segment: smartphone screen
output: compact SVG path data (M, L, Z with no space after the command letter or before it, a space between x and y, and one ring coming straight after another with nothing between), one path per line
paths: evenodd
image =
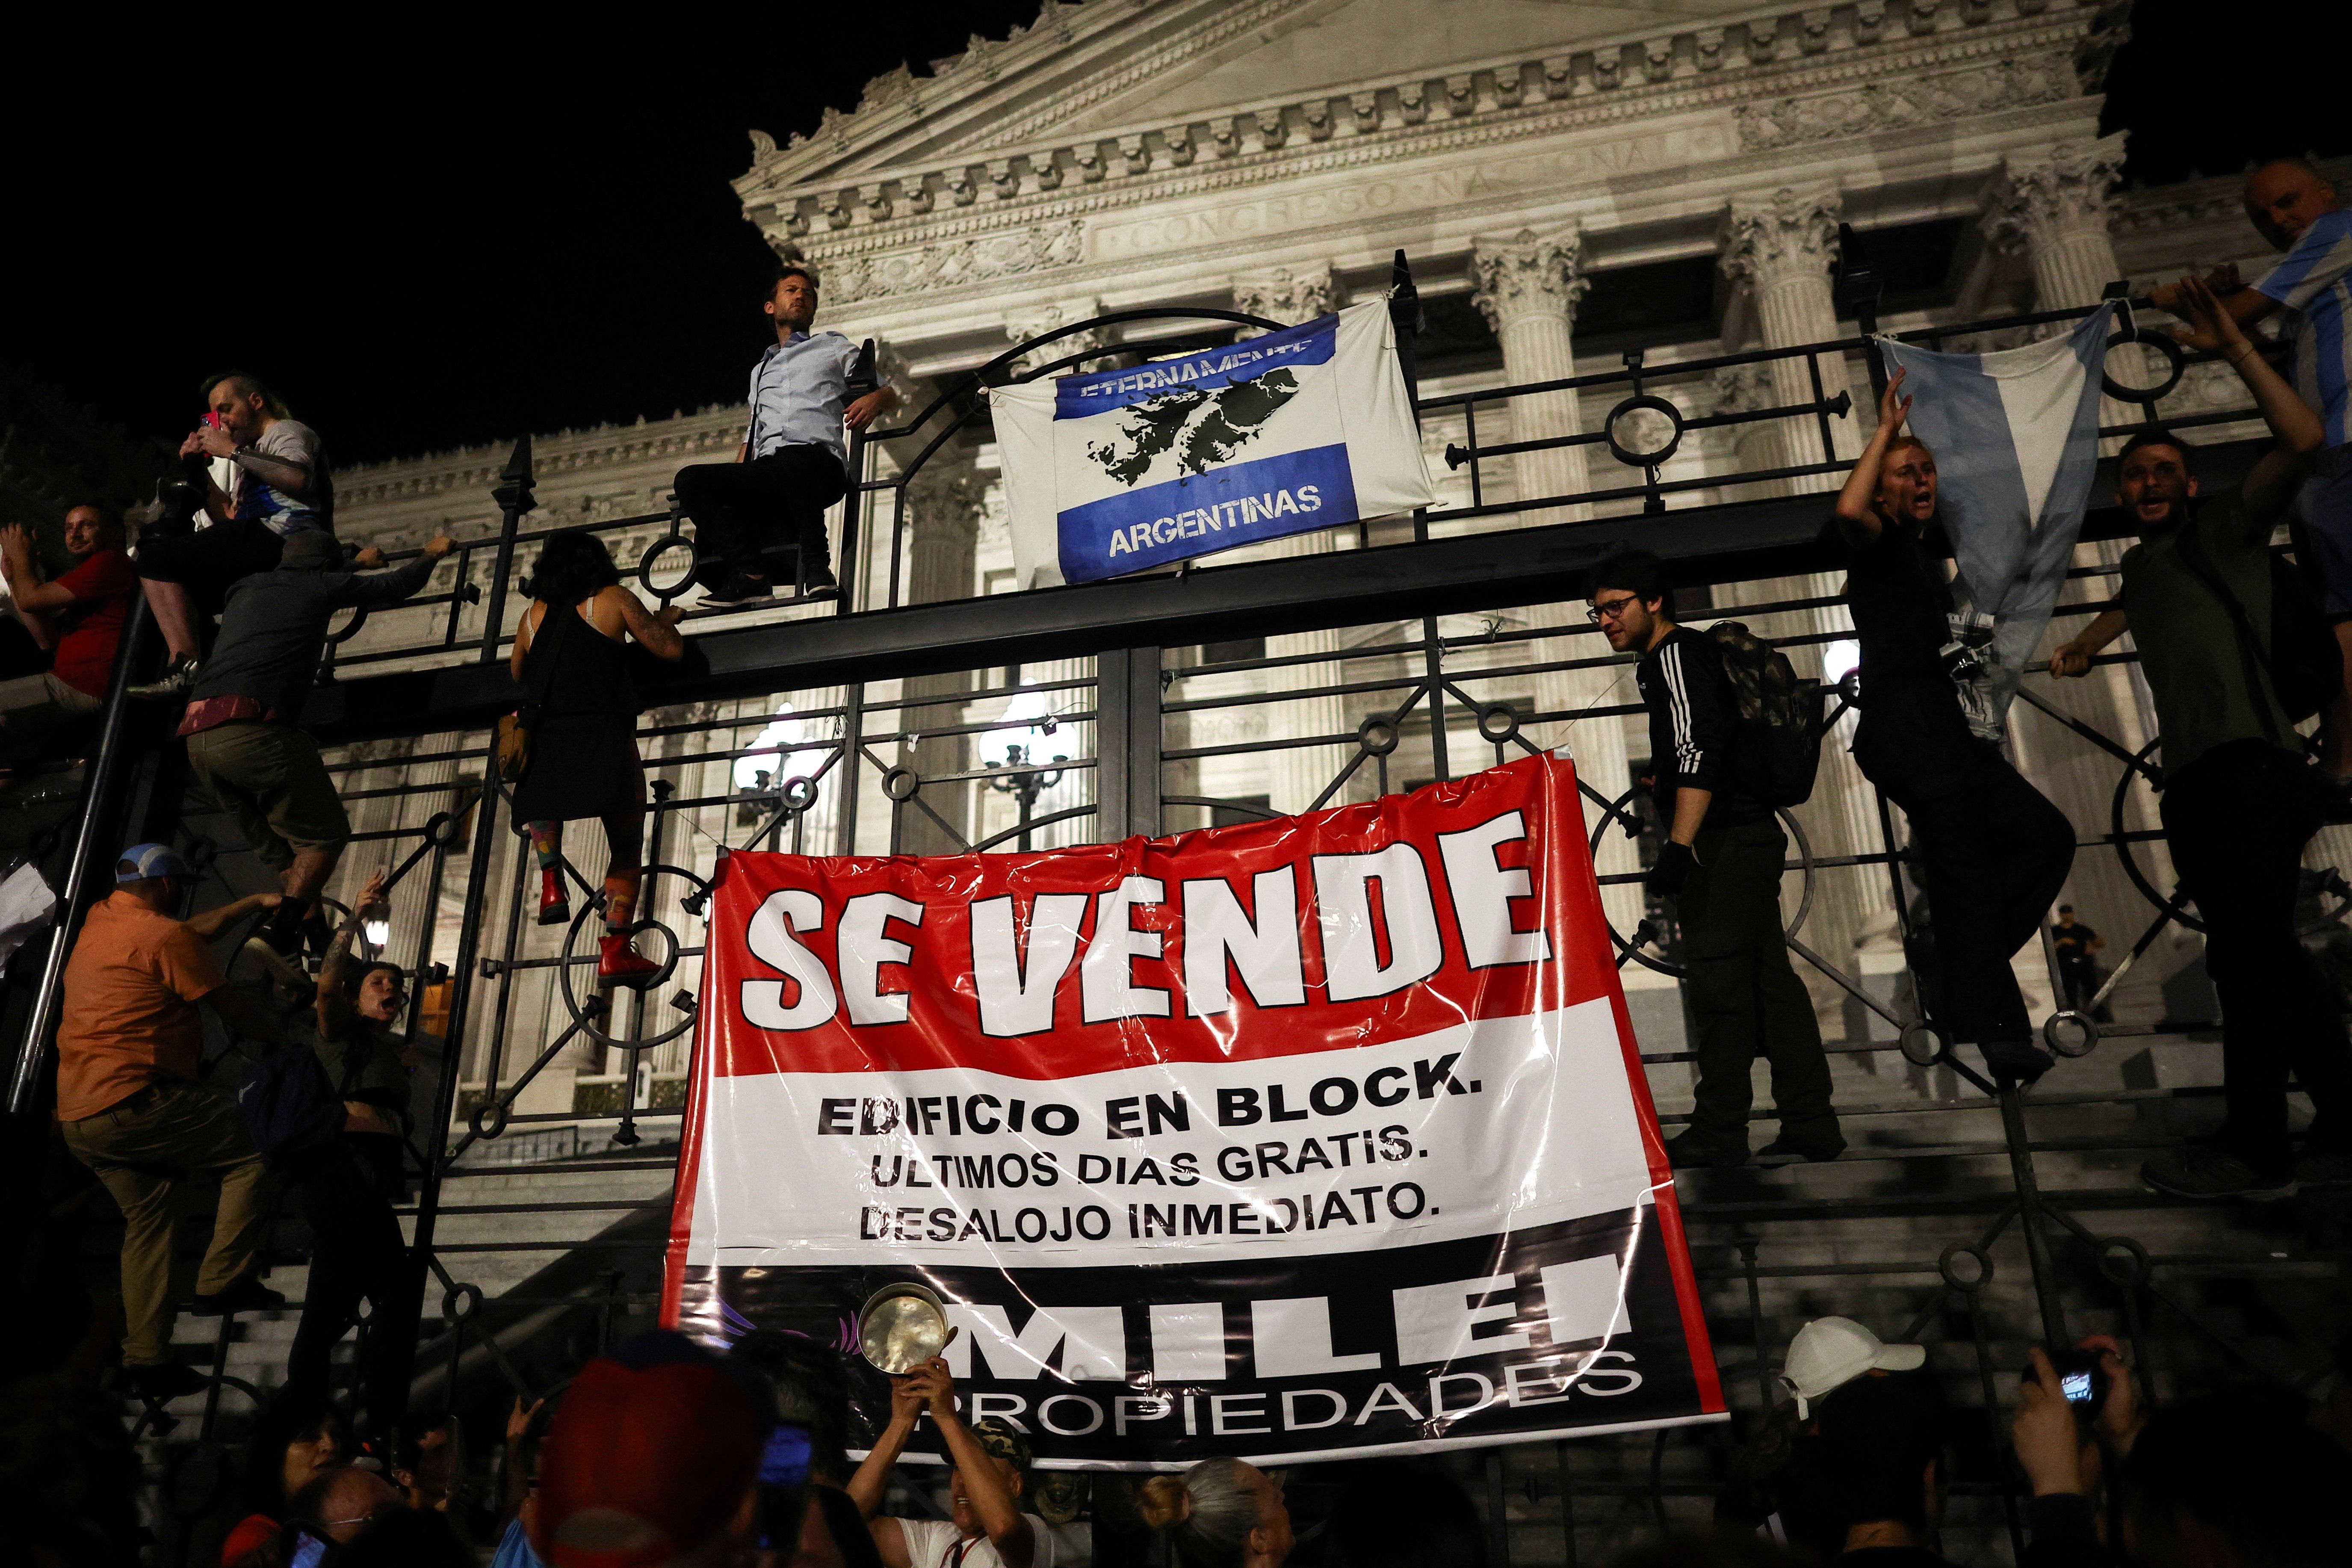
M325 1554L327 1542L320 1537L304 1532L300 1535L295 1547L288 1561L289 1568L318 1568Z
M2089 1405L2095 1397L2093 1375L2089 1371L2070 1371L2062 1377L2062 1392L2068 1402L2078 1405Z
M763 1451L757 1479L760 1496L760 1545L763 1550L783 1551L798 1541L806 1495L812 1443L807 1426L782 1422L772 1432Z

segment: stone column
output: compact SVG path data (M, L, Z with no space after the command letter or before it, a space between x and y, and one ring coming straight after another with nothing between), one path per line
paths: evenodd
M1575 374L1572 332L1575 306L1590 284L1580 272L1581 236L1573 226L1546 237L1527 228L1508 237L1475 239L1469 262L1475 303L1502 344L1506 383L1516 385L1562 379ZM1514 456L1517 494L1521 501L1580 491L1588 488L1585 447L1559 447ZM1577 395L1564 391L1514 397L1509 402L1509 439L1516 442L1575 435L1581 431ZM1585 508L1555 509L1532 521L1558 522L1585 514Z
M2093 141L2054 144L2006 156L1986 187L1981 230L2003 252L2026 255L2033 274L2037 309L2051 310L2096 304L2107 284L2121 276L2108 229L2116 207L2116 187L2126 148L2125 132Z
M1828 341L1840 335L1831 283L1842 197L1834 187L1783 188L1733 201L1722 232L1720 266L1727 276L1752 290L1763 347L1780 349ZM1856 454L1860 445L1853 437L1853 419L1833 420L1831 449L1824 453L1817 418L1788 418L1780 427L1780 455L1787 467L1813 463ZM1812 402L1816 394L1808 363L1800 358L1770 362L1771 394L1778 406ZM1822 397L1832 398L1848 384L1843 358L1824 355L1820 360ZM1842 481L1839 476L1824 474L1785 481L1784 493L1834 490Z
M2122 275L2110 234L2126 137L2120 132L2102 139L2048 145L2008 155L1985 186L1981 230L1999 249L2025 258L2032 272L2036 310L2079 308L2098 303L2107 284ZM2108 832L2117 763L2042 719L2023 719L2011 722L2020 767L2061 806L2084 837ZM2126 668L2110 665L2081 681L2053 682L2029 676L2036 693L2135 750L2158 730L2153 710ZM2127 942L2154 913L2124 877L2110 849L2081 853L2066 894L2095 926L2102 917ZM2122 379L2151 385L2161 371L2149 355L2131 349L2112 357L2111 368ZM2168 948L2158 945L2126 986L2130 1001L2152 1000ZM2117 540L2079 546L2076 565L2115 567L2130 542ZM2112 426L2143 419L2139 405L2102 399L2101 422ZM2142 847L2160 885L2168 885L2169 866L2160 843ZM2125 825L2133 828L2155 827L2153 814L2135 811ZM2080 585L2094 595L2113 587L2114 578L2093 578ZM2118 962L2121 943L2111 938L2107 963ZM2080 619L2069 619L2063 630L2079 629Z
M984 489L962 454L942 448L908 482L909 552L908 604L938 603L971 597L976 591L976 547ZM902 684L898 731L919 737L912 746L901 745L901 762L927 778L967 771L972 752L966 735L923 737L927 728L959 725L964 714L963 693L971 689L969 672L956 671L908 679ZM908 854L948 854L961 847L911 801L903 808L901 850ZM967 838L972 821L970 783L924 785L919 798Z

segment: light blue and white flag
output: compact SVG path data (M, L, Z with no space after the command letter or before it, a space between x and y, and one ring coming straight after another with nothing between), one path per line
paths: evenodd
M2010 702L2050 620L2071 560L2095 471L2103 363L2114 307L2105 304L2064 336L1983 354L1939 353L1883 337L1877 340L1890 368L1908 371L1903 391L1914 400L1907 425L1936 458L1940 520L1953 547L1969 606L1959 617L1994 627L1984 671L1963 701L1979 732L1999 740Z
M1024 588L1098 580L1277 538L1409 510L1433 500L1385 301L1369 301L1304 324L1231 345L1121 369L994 388L990 395L1003 463L1018 584Z

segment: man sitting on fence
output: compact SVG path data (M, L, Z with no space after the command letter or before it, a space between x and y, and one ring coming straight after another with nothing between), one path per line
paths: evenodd
M88 502L69 510L65 519L65 545L75 567L53 581L45 580L35 555L31 531L17 523L0 528L0 573L5 573L16 613L40 647L53 652L48 671L0 683L0 730L16 731L98 711L104 702L138 580L125 548L121 516L108 507Z
M227 491L208 484L212 526L186 535L143 540L137 565L151 609L166 640L172 661L162 679L135 689L143 697L162 700L184 695L192 688L204 650L204 629L236 581L278 565L284 542L309 531L332 531L333 499L331 477L322 442L315 429L291 418L284 404L255 377L233 373L206 384L206 422L184 440L181 458L226 459L231 474Z
M2118 458L2118 496L2142 539L2122 560L2119 603L2052 655L2053 676L2081 677L2099 650L2127 629L2133 633L2163 736L2161 813L2176 872L2206 927L2207 963L2224 1013L2225 1124L2214 1140L2154 1156L2141 1169L2147 1184L2178 1196L2276 1198L2292 1194L2298 1183L2352 1180L2352 1057L2336 999L2296 937L2302 848L2322 824L2334 796L2321 770L2309 764L2282 693L2275 656L2293 640L2273 593L2270 541L2324 439L2320 418L2262 357L2201 281L2183 278L2176 294L2195 326L2188 341L2227 356L2279 441L2236 488L2200 496L2188 444L2159 427L2130 437ZM2290 1150L2285 1088L2290 1067L2317 1111L2301 1161ZM2325 654L2326 632L2305 627Z
M186 738L193 775L237 822L255 855L279 875L285 897L251 948L289 984L307 993L312 983L293 963L315 903L351 834L349 819L314 741L298 726L334 613L350 606L388 607L417 593L455 543L444 536L427 542L419 558L392 571L344 571L341 546L331 533L310 529L287 539L278 565L242 579L231 588L213 654L205 663L176 734Z
M817 282L811 271L795 265L783 267L767 289L763 309L773 323L777 342L764 353L751 379L749 429L733 463L696 465L678 471L674 483L680 508L695 521L701 562L696 571L710 604L757 602L773 593L772 562L797 548L801 584L811 589L831 588L836 580L829 566L824 512L845 493L848 478L843 429L863 430L873 418L898 406L898 394L887 385L848 401L846 382L859 350L839 332L810 332L817 307Z
M211 1008L233 1032L275 1047L285 1042L278 1021L227 981L205 942L239 920L279 901L278 894L254 895L182 922L173 916L195 874L181 857L162 844L130 847L117 866L115 893L90 910L66 965L58 1039L58 1113L66 1146L108 1187L126 1218L121 1269L126 1335L122 1355L133 1393L163 1399L201 1389L205 1381L190 1369L166 1361L173 1317L170 1279L176 1188L194 1170L216 1173L222 1187L212 1239L197 1279L197 1310L215 1313L283 1306L283 1299L261 1285L257 1264L268 1209L263 1166L233 1105L198 1081L203 1037L196 1005Z
M1696 1101L1692 1125L1666 1144L1674 1165L1737 1166L1747 1163L1751 1065L1759 1053L1769 1059L1781 1132L1756 1156L1764 1164L1833 1159L1845 1147L1831 1102L1831 1079L1811 997L1790 966L1780 921L1780 889L1787 844L1770 805L1742 789L1738 768L1739 708L1718 642L1676 625L1668 609L1671 589L1663 562L1646 551L1616 554L1595 570L1592 614L1613 650L1640 652L1635 681L1649 712L1655 801L1668 837L1646 886L1653 894L1676 898L1697 1038Z

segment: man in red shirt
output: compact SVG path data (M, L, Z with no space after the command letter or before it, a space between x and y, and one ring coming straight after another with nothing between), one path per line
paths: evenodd
M280 1047L285 1036L277 1019L228 983L206 943L223 929L279 901L278 894L255 895L182 922L172 914L195 874L180 856L161 844L142 844L124 851L112 896L90 909L64 971L64 1004L58 1033L57 1113L68 1152L96 1173L123 1211L126 1226L121 1270L126 1331L123 1356L130 1386L142 1396L165 1399L203 1388L204 1379L167 1359L173 1315L170 1281L176 1193L188 1174L204 1170L219 1177L220 1194L213 1237L196 1280L196 1310L215 1314L283 1306L283 1298L261 1286L257 1265L269 1204L263 1165L233 1104L201 1083L199 1004L215 1013L233 1033Z
M85 503L68 512L65 528L66 546L76 565L57 580L44 582L29 531L18 523L0 528L0 574L5 574L15 611L39 645L53 653L48 672L0 683L0 729L17 731L94 712L102 706L138 582L135 567L124 551L124 527L119 515L104 506Z

